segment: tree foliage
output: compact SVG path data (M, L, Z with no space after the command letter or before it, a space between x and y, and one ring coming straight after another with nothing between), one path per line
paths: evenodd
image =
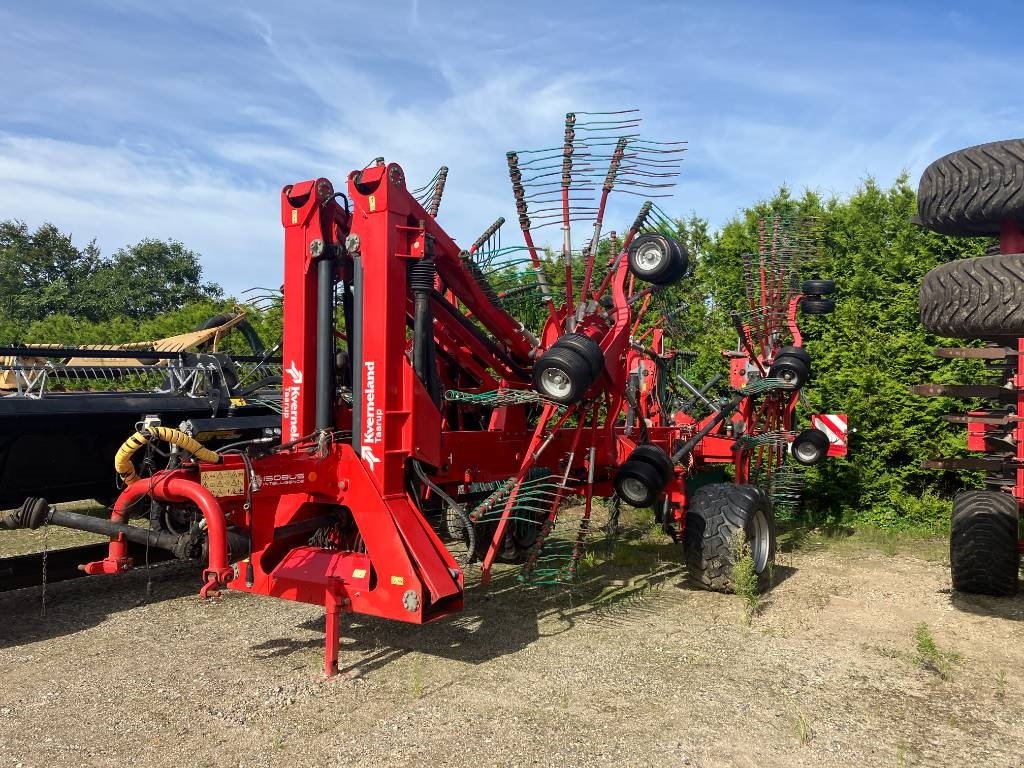
M851 429L850 458L826 462L808 473L808 514L819 519L853 519L891 527L941 527L948 516L948 498L971 477L919 468L923 459L963 452L964 428L942 421L942 413L966 409L962 401L912 396L910 386L927 382L978 381L983 375L979 365L970 361L941 361L932 354L934 347L959 342L938 339L925 332L918 317L918 291L925 273L942 262L983 254L991 240L943 237L917 227L911 220L916 211L916 196L903 176L887 191L869 179L848 199L823 201L810 191L797 200L784 187L771 199L748 208L713 237L703 260L703 280L716 307L727 309L742 305L741 253L757 249L757 221L777 213L794 218L813 217L820 250L820 260L807 266L802 278L817 276L835 279L837 307L835 314L800 318L807 348L814 364L805 412L847 412Z
M68 316L96 323L114 322L118 317L138 320L179 309L189 303L216 300L223 294L216 283L203 282L199 255L173 240L147 239L117 251L109 258L103 258L94 240L81 249L75 247L70 237L51 224L44 224L31 233L23 222L5 221L0 223L0 334L7 341L20 337L35 322L58 315Z

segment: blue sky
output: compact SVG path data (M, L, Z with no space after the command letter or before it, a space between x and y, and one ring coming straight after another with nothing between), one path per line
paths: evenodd
M104 2L0 3L0 217L54 223L82 244L95 237L105 253L147 236L176 238L202 253L206 274L232 291L279 284L282 270L278 193L283 184L323 175L338 182L379 154L404 165L411 184L428 180L441 163L452 168L439 221L466 245L497 216L514 214L503 152L558 144L564 112L640 107L649 139L686 139L690 144L676 196L662 205L672 214L698 213L720 226L745 205L768 196L781 184L845 195L869 175L888 185L905 168L915 180L928 161L962 146L1024 135L1024 106L1018 95L1024 66L1024 4L1017 2L777 2L387 2ZM624 198L611 209L611 225L631 219L637 198ZM518 240L518 231L506 228L505 244Z

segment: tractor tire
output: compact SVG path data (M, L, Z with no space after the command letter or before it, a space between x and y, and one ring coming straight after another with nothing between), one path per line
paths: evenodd
M1024 335L1024 254L984 256L950 262L936 267L926 274L921 286L919 303L921 322L927 330L938 335L960 338L998 338Z
M637 278L654 285L669 285L678 281L685 273L688 267L688 255L684 246L673 238L654 233L647 233L639 236L629 245L628 262L629 271Z
M568 333L558 338L554 343L552 347L572 350L586 360L590 365L591 373L595 380L604 367L604 355L598 343L586 335L578 333Z
M831 295L835 290L835 284L833 280L816 278L805 280L802 284L801 291L804 295L813 296L820 296Z
M726 483L715 483L700 487L692 495L686 512L683 544L690 582L699 587L720 592L734 592L733 568L737 560L737 538L742 535L754 559L759 589L765 589L769 584L776 543L775 525L767 495L757 486Z
M532 381L534 390L547 399L563 405L570 405L580 401L594 381L591 362L572 349L553 346L547 350L534 365Z
M965 491L958 494L954 500L951 525L950 558L953 590L962 592L1000 596L1012 595L1017 593L1020 556L1018 548L1019 516L1017 501L1007 493L995 491Z
M964 236L997 236L1002 223L1008 220L1024 221L1024 138L984 144L956 151L931 163L922 174L918 194L918 224L941 234Z
M832 313L835 309L835 300L831 298L812 298L808 297L800 300L800 308L803 313L807 315L819 315Z

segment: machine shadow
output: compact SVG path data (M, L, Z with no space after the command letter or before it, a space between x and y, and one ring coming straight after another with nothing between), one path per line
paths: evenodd
M476 583L466 589L465 609L460 614L426 625L406 624L372 617L347 615L343 620L340 662L343 672L351 676L362 676L379 669L409 653L415 652L476 665L522 650L542 637L570 631L589 617L600 617L602 622L632 622L652 608L651 603L662 587L689 590L681 564L661 562L653 571L606 562L586 570L586 577L571 586L525 587L517 582L518 568L504 567L495 573L490 585L485 588ZM299 641L292 638L274 639L251 647L259 655L280 656L323 646L321 637ZM322 617L302 623L302 629L323 632L326 624Z
M960 611L986 617L1018 622L1024 621L1024 594L1019 594L1014 596L998 597L962 593L949 591L952 606Z
M147 583L150 579L144 566L122 574L84 577L52 584L46 588L46 612L42 612L42 588L35 587L0 593L0 648L6 648L54 638L88 629L104 621L110 614L142 605L196 594L202 585L200 564L190 561L172 561L153 566L151 570L152 593L147 595Z

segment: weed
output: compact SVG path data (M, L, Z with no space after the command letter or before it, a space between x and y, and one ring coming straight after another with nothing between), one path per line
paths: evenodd
M747 624L759 608L758 575L755 569L755 563L747 545L743 530L735 532L732 544L734 555L734 562L732 570L732 578L735 594L739 596L744 600L745 608L745 617Z
M995 696L997 700L1001 702L1005 699L1006 687L1006 675L1005 670L999 670L996 676L996 687Z
M960 654L954 651L942 651L936 644L927 623L922 622L917 625L915 631L916 663L923 669L936 673L944 680L949 679L952 664L960 661Z
M798 742L802 746L806 746L811 740L813 733L810 723L799 707L796 702L791 700L794 715L793 722L794 735Z

